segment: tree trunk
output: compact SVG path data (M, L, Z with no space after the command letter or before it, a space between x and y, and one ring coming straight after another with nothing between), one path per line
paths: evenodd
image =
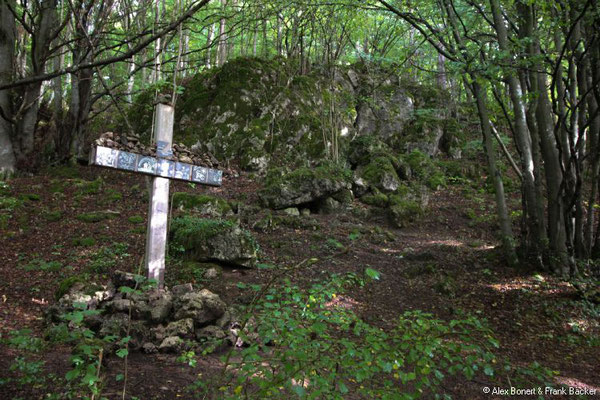
M14 17L7 6L7 2L3 1L0 4L0 85L11 82L14 76L13 64L14 60L14 52L16 36ZM15 169L15 157L11 140L13 133L13 127L10 120L13 116L12 101L9 90L0 90L0 178L13 173ZM14 0L11 4L14 8Z
M514 239L510 220L508 214L502 178L500 172L497 167L490 122L486 104L485 95L475 78L472 85L473 93L476 99L478 111L486 152L488 167L488 174L492 177L493 181L496 204L496 209L501 232L501 240L505 257L510 266L516 266L518 262L514 247Z
M526 223L525 230L522 234L522 243L525 257L538 264L543 264L542 257L542 245L540 241L544 236L540 218L538 214L535 177L531 138L528 130L522 90L518 79L512 71L506 71L505 76L513 108L515 119L515 134L521 154L521 167L523 175L523 181L522 186L524 203L523 210ZM498 38L500 50L507 53L510 51L505 23L498 0L490 0L494 21L494 25ZM510 63L510 58L505 59Z
M226 20L224 16L220 19L219 30L219 34L217 51L217 55L216 66L222 66L226 62L227 58L227 41L226 24ZM227 0L222 0L222 13L224 14L226 10L227 4Z

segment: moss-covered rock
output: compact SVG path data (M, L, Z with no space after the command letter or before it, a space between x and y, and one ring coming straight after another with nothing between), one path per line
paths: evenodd
M364 195L360 200L364 203L371 206L380 207L382 208L387 207L388 203L389 200L387 195L383 193L377 191L377 192L370 194Z
M350 142L348 152L348 160L353 166L366 165L374 158L380 156L391 155L393 152L391 148L381 139L373 135L367 135L363 136L359 136Z
M227 264L252 268L256 265L258 250L258 245L253 236L247 231L243 230L236 224L230 221L216 220L196 217L187 215L173 219L171 226L171 244L182 250L184 258L195 261L204 262L216 261Z
M354 195L351 189L343 189L331 196L333 199L341 203L342 204L347 205L352 203L354 199Z
M389 213L391 220L396 227L404 227L418 219L423 214L423 210L417 201L408 199L404 199L398 196L393 195L389 207Z
M431 189L436 190L446 185L446 178L443 172L433 160L429 156L418 150L415 150L403 157L403 161L409 165L413 178L425 184Z
M264 205L274 209L284 209L290 207L294 207L309 203L317 202L333 195L345 189L350 189L352 176L350 171L337 164L332 163L328 163L314 168L300 168L288 173L281 173L281 171L275 171L268 175L265 181L265 187L259 191L259 196Z
M418 220L423 214L428 203L429 195L427 188L423 186L417 185L410 186L402 185L396 193L388 196L388 214L393 225L400 228Z
M392 157L386 156L381 156L374 159L368 164L357 169L357 173L367 182L370 188L375 188L383 192L389 193L397 190L401 183L401 181L394 166L395 161Z
M86 276L79 275L76 275L66 278L60 282L57 289L55 293L55 299L58 300L66 294L73 288L75 284L85 284L88 279Z
M213 217L223 217L230 216L234 214L232 207L226 200L220 198L207 195L198 195L182 192L173 193L172 204L173 208L181 211L197 213L203 215L207 215Z

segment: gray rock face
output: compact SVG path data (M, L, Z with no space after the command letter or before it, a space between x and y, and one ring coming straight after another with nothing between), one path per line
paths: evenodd
M391 84L385 85L391 93L384 96L372 96L372 102L366 103L360 103L357 109L357 113L356 124L359 135L368 135L375 134L382 139L386 140L402 132L404 128L412 117L414 110L414 102L398 85Z
M418 150L432 157L436 156L440 152L441 142L444 135L444 131L442 127L438 125L430 127L424 127L421 135L420 136L420 140L416 141L410 141L405 144L406 153L410 153L415 150Z

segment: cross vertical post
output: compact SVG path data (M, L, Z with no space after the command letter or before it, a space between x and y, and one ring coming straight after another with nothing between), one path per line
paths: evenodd
M169 192L169 179L161 177L151 177L151 183L149 213L146 244L145 264L147 271L147 277L157 281L159 290L164 287L165 260L165 255L167 236L167 232ZM154 135L157 147L162 152L167 153L171 151L173 132L174 110L173 106L166 104L158 104L156 111L154 129Z

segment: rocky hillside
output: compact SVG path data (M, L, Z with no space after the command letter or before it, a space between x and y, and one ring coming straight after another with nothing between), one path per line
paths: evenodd
M448 94L431 87L422 86L403 80L394 71L377 68L371 65L359 64L331 69L316 68L308 75L298 76L293 61L283 59L267 60L255 58L240 58L229 62L222 67L195 76L185 81L183 94L178 98L175 133L176 140L208 151L221 160L238 160L242 169L263 173L271 166L287 165L293 167L314 165L324 159L339 159L346 161L350 143L359 138L369 137L398 153L408 153L416 148L432 157L441 151L448 153L457 139L457 123L451 118L448 105ZM151 113L153 91L140 96L131 111L138 133L149 135L151 118L138 118Z

